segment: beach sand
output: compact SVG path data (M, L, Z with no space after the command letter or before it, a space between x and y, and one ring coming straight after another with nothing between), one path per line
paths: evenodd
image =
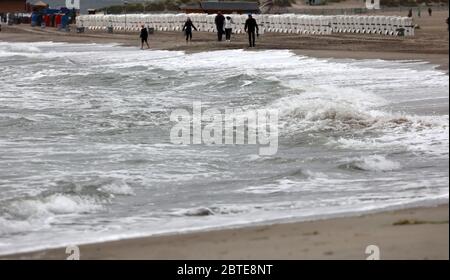
M379 245L382 259L449 259L449 245L448 204L437 207L421 208L386 212L355 217L339 218L307 222L288 223L204 232L142 238L103 243L81 246L81 259L362 259L366 258L365 250L368 245ZM324 58L418 60L428 61L447 73L449 68L448 45L449 34L444 20L448 17L448 11L437 11L432 18L425 15L415 22L422 27L416 31L416 37L405 38L371 35L337 34L326 36L315 36L284 34L265 34L259 38L256 50L267 49L289 49L298 54ZM110 34L89 32L82 34L59 32L53 29L32 28L26 25L12 27L4 26L0 36L0 41L21 42L47 41L77 43L117 43L122 45L139 47L138 34ZM246 35L235 35L231 43L214 41L216 34L195 32L193 43L186 45L181 32L158 32L150 37L151 49L182 50L188 52L195 52L225 49L239 49L246 48ZM65 248L55 249L3 257L4 258L37 259L66 259Z
M374 245L379 246L381 259L449 259L449 211L448 204L435 207L409 209L372 214L357 217L337 218L307 222L285 223L263 226L255 226L243 228L218 230L203 232L141 238L80 246L81 259L228 259L267 259L271 260L280 259L348 259L363 260L368 257L365 252L367 246ZM3 257L5 259L66 259L65 248L55 249Z
M426 16L414 20L421 28L416 30L416 37L399 37L376 35L346 34L336 34L323 36L288 34L268 33L260 36L257 41L257 47L253 50L270 49L289 49L298 54L324 58L376 59L397 60L423 60L437 65L439 69L449 72L449 35L445 21L448 16L448 11L436 11L432 17ZM4 26L0 36L0 41L21 42L49 41L58 42L85 43L115 43L123 45L136 47L140 46L139 36L138 32L131 34L108 34L104 32L89 31L83 34L60 32L53 28L42 30L38 28L32 28L28 25L12 26ZM151 49L180 50L188 52L196 52L226 49L247 49L247 39L245 34L234 35L231 42L216 42L216 33L194 32L194 38L192 43L186 44L182 32L157 32L149 37ZM398 14L389 12L389 15Z

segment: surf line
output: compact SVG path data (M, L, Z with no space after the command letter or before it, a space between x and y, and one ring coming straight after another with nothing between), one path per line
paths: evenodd
M275 155L278 151L279 123L279 114L278 110L272 109L247 110L227 108L220 110L216 108L210 108L203 111L201 102L193 102L192 115L187 109L177 109L173 111L170 116L170 121L176 123L172 128L170 132L170 139L172 144L183 145L197 145L201 144L208 145L257 145L260 156L268 156Z

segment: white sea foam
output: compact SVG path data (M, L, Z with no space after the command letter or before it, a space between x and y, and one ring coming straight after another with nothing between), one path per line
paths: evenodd
M0 56L12 58L0 60L0 136L0 252L75 242L95 241L159 232L185 231L287 218L327 216L342 213L373 210L448 197L448 116L432 115L429 111L445 112L448 101L448 76L420 62L409 63L377 60L330 60L297 56L291 52L278 50L253 52L234 50L188 54L168 51L141 51L131 48L108 45L57 44L46 42L34 44L0 43ZM275 157L259 157L246 145L229 146L171 145L167 140L171 126L168 116L173 109L189 108L194 100L201 100L206 106L215 108L278 109L280 114L280 150ZM416 101L406 109L399 104Z
M99 190L99 191L114 195L135 195L134 191L127 183L123 181L119 181L119 182L116 181L109 184L106 184L97 189Z
M401 164L395 161L386 159L386 157L381 155L373 155L371 156L367 156L360 158L352 160L348 163L347 164L352 166L352 167L367 171L374 171L379 172L399 170L401 168Z
M89 213L99 211L104 209L103 204L108 201L99 198L84 196L72 195L54 194L47 197L31 199L28 199L12 202L8 209L9 215L17 216L28 219L29 218L33 219L38 218L64 214Z
M32 53L40 53L43 51L38 46L42 44L28 43L18 43L12 44L10 43L0 42L0 54L4 54L5 55L9 53L10 54Z

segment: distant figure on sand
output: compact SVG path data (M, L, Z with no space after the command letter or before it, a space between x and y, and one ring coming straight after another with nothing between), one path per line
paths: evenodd
M412 16L412 9L409 9L408 13L408 17L411 18Z
M220 11L219 11L216 17L215 18L215 24L217 29L218 41L222 41L222 37L224 32L224 28L225 18Z
M252 16L250 13L248 16L248 18L245 23L245 32L249 33L248 34L249 40L249 46L251 47L255 47L255 39L256 41L255 34L256 31L256 35L259 36L259 29L258 25L256 21Z
M432 16L432 8L430 7L429 6L428 11L429 16Z
M196 30L197 32L197 29L194 25L190 18L188 17L184 25L182 30L185 32L186 40L186 42L192 41L192 29Z
M232 24L235 24L230 16L227 16L225 20L225 29L226 41L230 42L231 40L232 28Z
M147 28L143 25L142 26L140 35L141 41L141 49L144 49L144 43L146 43L147 47L147 48L151 48L150 47L148 43L148 32Z

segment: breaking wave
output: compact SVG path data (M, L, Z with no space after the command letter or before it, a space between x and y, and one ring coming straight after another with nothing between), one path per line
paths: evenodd
M289 132L301 130L305 132L336 131L366 130L377 129L416 128L416 129L433 127L437 124L424 117L424 118L397 113L386 112L379 108L387 103L387 101L373 94L367 93L363 93L357 90L345 88L322 88L300 93L298 95L285 97L277 100L271 104L269 108L278 109L280 116L282 128L287 132Z
M182 52L158 51L139 52L135 49L108 45L56 44L46 42L29 44L0 43L0 94L2 100L0 118L0 232L0 253L77 241L82 242L165 231L178 232L194 228L202 228L283 218L334 214L343 211L353 212L443 197L448 198L448 119L446 106L449 77L427 65L384 61L340 61L300 57L288 51L257 51L232 50L186 54ZM276 157L259 156L250 145L172 145L168 138L173 127L169 115L175 109L190 108L193 101L201 101L208 108L253 110L274 109L280 111L279 148Z
M56 191L47 191L35 196L12 199L8 201L3 201L0 210L0 234L12 234L17 232L35 230L48 226L56 217L67 215L78 215L91 214L106 211L108 206L117 195L126 196L135 195L134 190L125 182L120 180L102 179L95 179L82 182L62 181L56 182Z
M171 215L176 216L180 216L199 217L203 216L224 215L228 215L239 214L251 211L253 209L257 209L262 207L254 206L228 205L219 205L221 206L199 207L184 209L177 209L172 211Z
M386 159L386 156L377 155L374 155L351 160L347 163L340 165L341 168L354 170L382 172L398 170L401 169L401 164L395 161Z

